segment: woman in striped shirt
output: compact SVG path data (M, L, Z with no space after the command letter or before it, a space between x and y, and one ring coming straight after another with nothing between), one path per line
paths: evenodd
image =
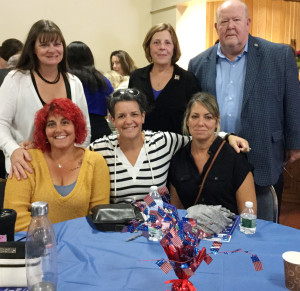
M142 126L144 122L147 103L146 98L141 92L136 89L121 89L114 92L109 100L108 105L112 121L118 132L94 141L89 148L100 153L105 159L109 168L110 174L110 195L111 203L117 203L126 201L139 200L143 199L149 192L150 186L155 185L160 188L166 186L169 166L172 156L189 141L189 137L169 132L162 132L142 131ZM243 139L231 136L230 143L235 145L246 151L249 150L249 144Z

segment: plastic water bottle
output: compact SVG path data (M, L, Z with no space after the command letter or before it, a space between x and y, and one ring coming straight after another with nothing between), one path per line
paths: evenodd
M27 232L25 248L25 257L26 267L27 283L29 291L55 291L57 284L57 254L55 233L47 215L48 213L48 204L45 202L35 202L31 204L31 213L32 219Z
M256 231L256 215L253 208L253 202L249 201L248 201L246 202L245 203L245 208L240 215L240 220L241 218L240 225L240 231L246 234L254 234Z
M149 207L149 213L150 211L151 210L158 210L158 206L161 208L163 208L163 202L160 194L158 193L157 186L151 186L150 191L150 195L153 199L156 204L155 206L151 207ZM150 226L148 226L149 241L150 240L155 241L159 241L162 239L163 235L163 233L161 229L157 229Z

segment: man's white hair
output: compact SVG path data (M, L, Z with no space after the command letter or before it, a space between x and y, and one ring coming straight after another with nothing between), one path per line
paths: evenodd
M244 7L245 11L245 17L248 18L248 8L245 2L238 0L226 0L228 1L224 1L218 8L216 14L216 22L218 22L219 18L220 10L225 6L229 5L231 3L235 3L233 2L239 3Z

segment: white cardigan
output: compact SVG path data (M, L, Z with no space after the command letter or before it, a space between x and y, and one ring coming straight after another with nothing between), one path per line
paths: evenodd
M10 168L10 157L14 151L19 147L19 143L25 140L32 140L32 136L34 125L34 118L37 111L43 107L43 106L33 85L29 71L23 72L12 70L6 77L0 88L0 148L4 151L5 157L6 170L9 174ZM72 100L82 111L86 119L87 124L88 134L83 146L88 147L90 140L90 124L87 105L82 85L79 79L73 75L68 74L68 79L70 84Z

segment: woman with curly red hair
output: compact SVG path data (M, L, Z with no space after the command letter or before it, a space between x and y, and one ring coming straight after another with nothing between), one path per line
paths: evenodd
M87 215L93 206L100 204L104 204L109 202L109 197L110 181L108 167L103 157L97 153L92 152L84 148L77 146L85 141L87 133L86 122L83 114L79 108L70 100L66 98L54 99L37 112L35 119L34 140L35 149L29 150L32 158L31 165L33 173L28 175L28 179L18 180L14 177L7 181L5 193L4 207L13 209L17 211L16 232L26 230L30 222L30 203L37 201L47 201L49 205L49 217L52 223L54 223Z

